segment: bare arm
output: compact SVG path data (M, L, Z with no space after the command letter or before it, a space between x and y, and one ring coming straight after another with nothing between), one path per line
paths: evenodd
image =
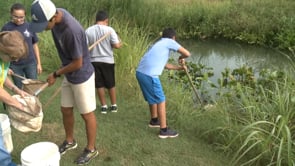
M167 63L165 66L165 69L172 70L183 70L184 69L183 66L180 66Z
M118 49L121 48L122 44L122 42L119 36L118 35L119 43L113 44L111 44L112 48Z
M187 58L191 55L190 52L188 50L182 47L181 47L176 51L182 55L178 58L181 59Z
M9 78L6 78L4 83L5 87L6 87L12 91L14 93L19 95L23 97L31 95L26 92L20 89L16 86L14 84Z
M42 68L40 56L39 48L37 43L36 42L33 46L33 49L36 57L37 65L37 70L38 74L41 74L42 72Z
M8 105L12 106L20 110L24 110L24 106L9 94L5 89L0 87L0 101L2 101ZM5 82L5 86L13 91L17 91L18 88L9 80L11 79L6 78Z
M119 43L113 44L112 43L112 48L119 49L122 45L121 40Z
M181 47L176 51L181 54L179 57L179 64L180 64L182 65L180 66L167 63L165 66L165 69L172 70L183 70L187 67L183 65L185 61L184 60L184 59L189 57L191 55L190 52L186 49L182 47Z
M72 62L65 66L61 68L54 72L58 75L67 74L65 73L73 72L81 68L82 66L83 61L83 57L81 55L81 57L77 59L73 59ZM56 78L54 77L54 73L52 73L48 76L47 81L49 84L49 86L53 85L55 82Z

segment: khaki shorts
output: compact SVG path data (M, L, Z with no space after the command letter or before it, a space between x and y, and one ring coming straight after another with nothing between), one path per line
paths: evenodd
M96 99L95 88L94 73L87 81L80 84L73 84L67 81L67 80L64 76L64 79L62 83L61 98L61 106L64 107L72 107L76 106L80 114L84 114L89 113L96 110Z

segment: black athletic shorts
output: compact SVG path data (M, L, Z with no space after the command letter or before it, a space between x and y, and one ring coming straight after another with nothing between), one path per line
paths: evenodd
M93 68L94 66L95 74L95 88L104 88L102 87L109 89L115 87L115 64L111 64L100 62L92 62Z

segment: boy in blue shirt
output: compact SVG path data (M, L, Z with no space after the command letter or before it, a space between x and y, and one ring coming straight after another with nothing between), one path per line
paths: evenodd
M162 34L162 38L155 43L144 55L141 60L137 68L136 73L136 77L140 86L142 92L145 99L148 103L151 116L151 119L149 125L151 127L160 127L159 138L173 138L178 136L178 133L168 128L166 122L166 101L162 86L159 77L162 73L164 69L173 70L183 70L185 66L178 66L167 63L170 55L170 51L176 51L181 54L179 57L179 64L184 64L184 58L190 57L190 52L175 41L176 33L174 29L170 28L165 28Z

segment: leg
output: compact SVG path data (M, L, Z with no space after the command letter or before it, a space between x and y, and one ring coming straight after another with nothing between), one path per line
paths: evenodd
M92 112L90 112L82 114L81 115L85 123L87 139L87 145L83 152L79 155L75 161L76 164L87 164L87 163L98 155L98 151L96 147L95 148L96 134L96 118L93 110Z
M96 118L94 112L92 112L85 114L81 114L82 117L85 123L87 139L87 146L86 148L90 150L94 150L95 149L96 135L96 131L97 127Z
M96 147L95 148L96 136L96 118L94 112L94 111L88 113L82 114L81 115L85 123L87 139L87 145L83 152L79 155L75 161L76 164L87 164L87 163L98 155L98 151Z
M85 164L87 163L98 155L98 151L95 146L96 138L96 134L97 126L95 114L94 110L96 109L95 87L94 84L94 73L89 79L89 80L79 85L72 86L75 94L75 99L76 105L83 119L85 124L87 140L87 144L85 148L81 154L79 155L75 161L76 164Z
M33 79L37 79L37 64L35 63L31 63L29 64L28 64L24 66L24 73L26 78Z
M113 88L108 89L111 102L111 104L110 111L113 112L117 112L118 110L118 108L116 104L116 94L115 87L111 87Z
M157 128L160 127L160 123L159 119L158 114L157 104L149 104L150 114L151 119L149 123L149 127L153 128Z
M102 106L106 105L105 94L105 89L103 88L97 88L97 92L101 105Z
M158 136L161 138L173 138L178 136L178 133L177 132L170 129L168 129L166 122L166 102L164 101L158 104L157 105L158 114L160 121L160 132Z
M157 104L153 104L149 105L150 112L151 118L151 119L156 118L158 118L158 115Z
M66 141L71 143L72 142L74 141L74 117L73 108L71 107L62 107L61 110L63 119L63 123L65 131L66 137Z
M108 89L110 97L111 103L112 105L116 104L116 94L115 87Z
M160 123L160 128L163 129L161 128L165 128L167 127L166 122L166 102L164 101L156 105L157 107L157 112L159 117Z

